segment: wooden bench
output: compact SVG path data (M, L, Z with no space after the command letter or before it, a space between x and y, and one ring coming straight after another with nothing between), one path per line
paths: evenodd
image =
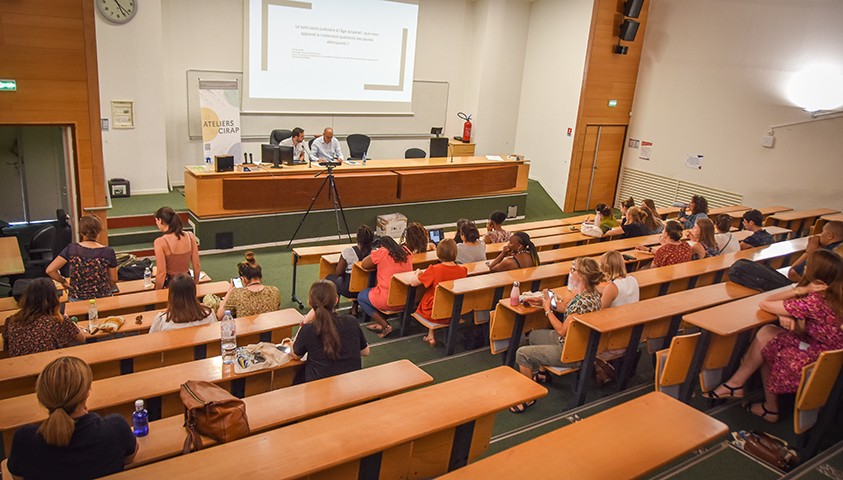
M141 292L97 299L96 303L99 316L101 320L110 315L118 315L165 307L168 299L169 289L149 290ZM224 295L231 286L229 282L220 281L197 285L197 297L201 298L208 294ZM75 316L80 320L87 319L89 301L66 302L64 313L68 316ZM7 317L17 313L17 309L5 312L0 312L0 327L4 324Z
M771 215L765 219L764 226L781 226L791 229L794 237L800 237L808 233L810 229L819 218L826 215L840 213L839 210L824 208L820 209L784 212Z
M683 316L684 322L701 330L686 375L679 392L678 399L688 403L694 390L695 378L699 376L700 386L703 391L709 391L727 379L738 366L743 351L748 344L755 329L778 319L776 315L761 310L758 306L760 301L778 292L792 288L788 286L773 291L755 295L727 304L718 306ZM803 238L789 241L791 242L807 240Z
M543 288L553 288L565 285L571 262L562 262L554 264L496 273L443 282L438 285L434 297L432 318L450 318L450 326L446 343L446 355L452 355L460 316L471 311L492 309L509 290L514 281L519 281L522 291L537 291ZM764 263L785 262L792 254L800 254L805 248L808 240L803 238L704 259L653 269L634 272L640 287L640 298L644 299L722 281L726 271L737 259L744 258Z
M244 399L252 435L271 430L285 425L389 396L432 383L434 379L407 359L393 362L248 397ZM128 469L167 458L181 455L185 433L183 416L179 415L150 422L150 435L138 439L139 451ZM217 443L212 439L203 435L203 446L208 447Z
M656 211L660 218L664 220L670 218L677 218L681 210L679 207L675 207L671 206L672 207L665 207L657 208Z
M811 235L817 235L821 233L823 228L826 223L834 221L843 222L843 213L824 215L817 219L811 231Z
M721 214L734 212L741 211L745 211L750 209L750 207L743 205L734 205L730 206L726 206L722 207L710 208L707 214L709 218L713 218Z
M765 217L778 213L790 211L792 210L792 208L781 206L770 206L766 207L758 208L764 218ZM750 208L748 208L744 210L739 210L728 212L726 213L732 217L732 227L740 227L741 225L743 214Z
M72 356L80 358L90 365L96 380L180 363L220 355L220 331L218 322L213 324L129 337L71 347L0 360L0 399L34 392L35 380L46 365L57 358L64 356ZM257 343L261 341L279 343L285 338L291 336L292 328L303 320L303 316L295 309L288 309L236 319L238 343L242 345Z
M87 403L88 409L102 414L119 413L130 421L135 399L145 399L151 420L181 414L184 408L178 396L180 385L189 379L213 382L230 391L239 398L291 385L293 377L302 363L295 360L276 368L241 374L235 373L234 365L223 365L221 357L217 356L94 381ZM40 422L47 418L47 410L41 406L34 393L0 400L0 426L7 455L13 433L23 425Z
M726 424L660 393L652 392L515 446L440 477L444 480L507 478L563 478L603 480L608 479L639 478L661 467L725 436L730 431Z
M483 453L488 447L496 414L510 406L545 396L546 389L504 366L343 410L215 447L122 472L112 478L214 478L257 477L278 479L319 478L415 478L434 477L463 466ZM383 428L371 428L373 420Z

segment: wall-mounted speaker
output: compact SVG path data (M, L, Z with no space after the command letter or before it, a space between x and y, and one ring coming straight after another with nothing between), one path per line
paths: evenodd
M639 26L639 22L634 20L625 19L620 27L620 39L626 41L634 41Z
M623 9L624 16L634 18L638 18L644 2L644 0L626 0L624 4L624 11Z

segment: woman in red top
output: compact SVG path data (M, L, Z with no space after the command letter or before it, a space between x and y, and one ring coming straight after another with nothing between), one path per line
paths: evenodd
M425 292L420 302L416 313L425 319L434 323L445 324L449 323L449 319L432 319L432 311L435 288L442 281L464 278L468 275L466 267L456 264L457 246L453 239L445 239L438 244L436 250L440 263L432 265L423 271L417 270L410 282L411 286L424 285ZM433 348L436 344L434 329L429 328L428 335L423 338Z
M410 253L406 248L401 246L392 238L388 236L380 237L380 247L361 261L362 268L368 270L376 269L377 283L375 287L365 289L359 292L357 300L361 309L377 323L367 326L371 330L381 332L377 335L383 339L392 332L393 328L386 320L381 312L388 309L387 299L389 286L393 275L397 273L412 271L412 262Z
M171 207L162 207L155 212L156 227L164 234L153 242L157 268L155 279L155 289L165 288L171 278L180 273L188 273L192 264L194 282L198 284L200 276L200 262L196 238L188 232L184 232L182 223L178 214Z
M683 231L681 226L676 220L668 220L666 223L660 239L660 246L653 247L643 246L635 247L639 250L655 253L651 266L653 268L671 265L686 262L692 260L693 250L689 244L682 240Z

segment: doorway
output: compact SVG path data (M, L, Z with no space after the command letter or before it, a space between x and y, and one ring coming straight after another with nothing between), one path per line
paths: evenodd
M571 173L576 176L573 192L573 211L592 210L597 204L602 203L613 206L617 188L626 130L626 125L587 125L578 166L573 164Z
M36 126L4 125L0 128L0 219L10 223L26 223L56 220L56 209L70 210L68 177L64 135L65 127L59 126Z

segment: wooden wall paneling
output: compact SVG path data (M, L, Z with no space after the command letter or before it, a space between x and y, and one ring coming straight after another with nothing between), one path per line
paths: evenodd
M577 202L577 183L583 181L578 173L581 169L583 142L579 133L584 134L588 125L628 125L631 110L646 27L649 0L645 0L639 18L640 25L634 42L622 42L629 47L627 55L618 55L613 53L613 47L617 44L620 24L622 20L623 0L595 0L593 11L576 127L577 135L571 159L564 210L573 211ZM617 107L609 107L607 102L611 99L617 100Z

